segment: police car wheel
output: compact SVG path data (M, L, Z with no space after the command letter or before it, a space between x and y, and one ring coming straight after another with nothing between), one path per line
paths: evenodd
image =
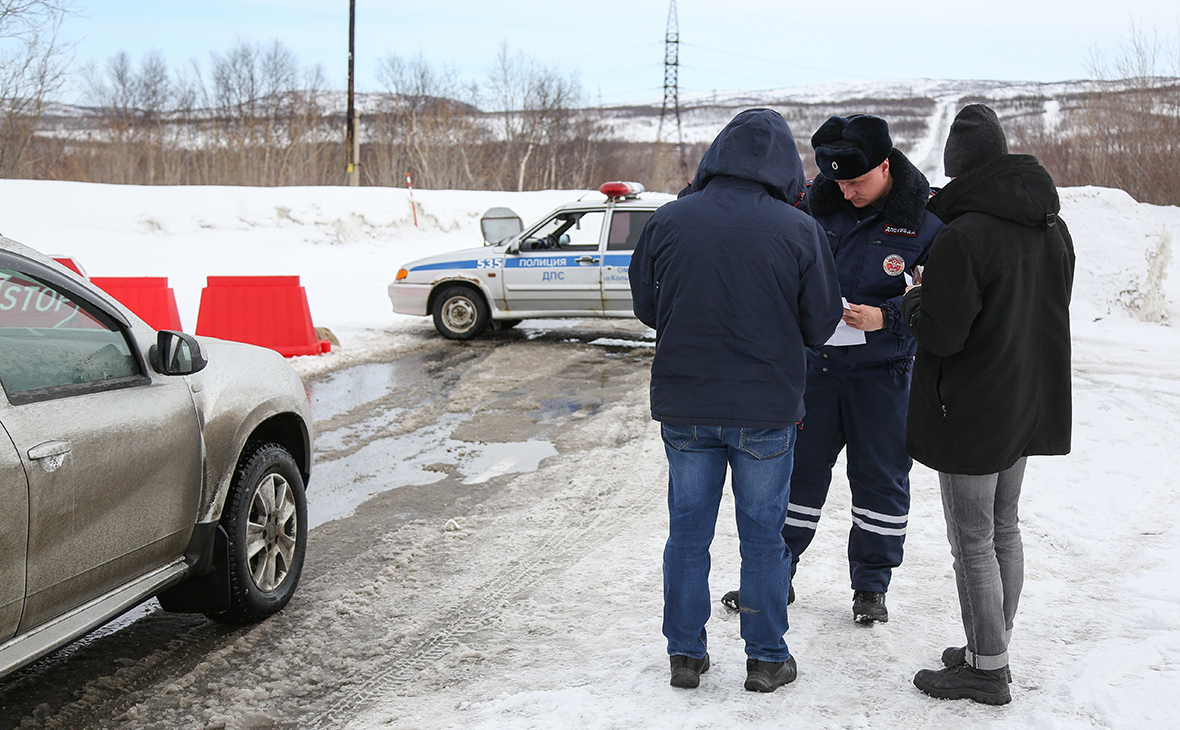
M435 300L432 313L435 326L439 333L448 339L463 340L473 339L483 332L489 322L489 313L487 305L480 294L471 288L463 286L453 286L443 290Z

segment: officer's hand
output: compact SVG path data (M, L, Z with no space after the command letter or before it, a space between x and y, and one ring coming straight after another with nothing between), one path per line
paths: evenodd
M842 318L844 322L852 328L868 332L882 329L884 324L884 316L882 311L879 307L849 303L849 308L845 310Z

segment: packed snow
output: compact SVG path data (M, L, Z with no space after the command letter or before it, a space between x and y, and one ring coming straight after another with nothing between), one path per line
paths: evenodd
M671 689L660 626L665 464L656 426L643 420L645 393L598 415L620 414L614 428L648 428L636 447L589 449L586 462L561 468L623 482L626 490L657 495L623 530L541 581L530 600L442 660L447 680L389 691L352 720L349 728L638 728L745 727L862 728L1137 728L1173 726L1180 714L1180 473L1171 440L1180 430L1180 301L1173 242L1180 233L1180 208L1141 205L1119 190L1062 189L1063 216L1074 236L1078 260L1073 306L1075 428L1071 456L1030 458L1022 505L1028 577L1012 643L1013 704L999 708L925 698L909 682L917 669L936 666L942 647L963 643L936 476L916 464L906 558L890 586L890 623L866 627L853 624L844 544L850 522L847 483L838 469L817 538L800 567L787 641L800 662L799 680L767 696L743 691L744 659L737 621L718 604L709 626L713 666L696 691ZM0 233L49 253L73 256L92 276L166 276L173 287L185 330L192 332L206 275L299 275L316 325L329 328L341 344L325 355L291 361L305 378L362 361L375 349L396 351L399 341L430 329L429 320L392 314L385 289L400 265L415 258L480 244L479 216L493 205L514 208L527 223L557 205L592 191L514 193L414 190L417 224L405 189L138 187L2 179ZM725 500L713 552L713 599L737 586L738 560L732 500ZM224 708L228 727L250 701ZM528 328L562 325L530 320Z

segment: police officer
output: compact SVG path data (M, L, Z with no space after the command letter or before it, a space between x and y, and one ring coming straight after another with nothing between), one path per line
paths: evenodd
M854 620L863 624L888 621L885 599L893 568L901 564L909 509L909 472L912 462L905 452L905 423L915 343L898 310L913 267L923 265L934 234L943 227L939 219L924 208L932 192L924 175L892 144L886 121L872 115L832 116L811 137L819 173L808 188L807 203L831 246L846 307L840 332L824 346L808 348L805 414L798 436L786 523L782 533L793 556L792 575L814 536L829 487L833 467L841 450L847 448L847 472L852 494L852 523L848 544ZM722 599L728 607L738 608L738 598L732 591Z

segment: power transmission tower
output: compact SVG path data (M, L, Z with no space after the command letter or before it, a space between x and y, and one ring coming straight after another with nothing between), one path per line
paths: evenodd
M670 4L665 37L664 96L656 139L657 144L664 141L664 125L670 109L675 118L676 128L676 148L682 174L687 174L687 166L684 158L683 139L678 94L678 63L679 40L677 12L675 0L670 0Z
M350 0L348 76L346 123L346 152L349 161L346 169L345 182L346 186L359 186L359 116L356 110L354 96L355 0Z

